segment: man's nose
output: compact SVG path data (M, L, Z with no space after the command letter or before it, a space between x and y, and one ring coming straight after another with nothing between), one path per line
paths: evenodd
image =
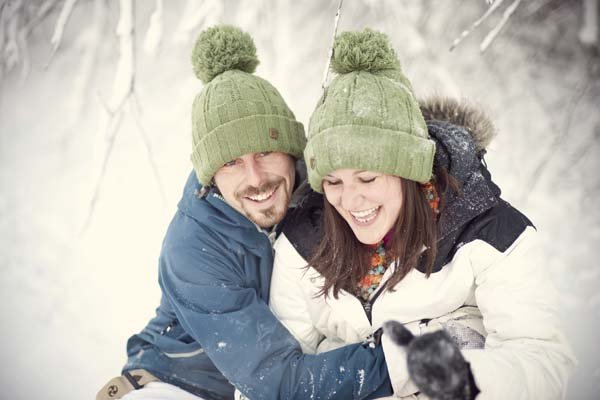
M259 187L263 183L265 174L262 168L253 157L245 160L246 184L250 186Z

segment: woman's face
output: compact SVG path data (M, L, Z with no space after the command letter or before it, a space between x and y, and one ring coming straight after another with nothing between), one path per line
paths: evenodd
M375 244L382 240L387 232L391 230L398 218L402 205L402 187L401 178L370 171L351 169L339 169L325 176L323 183L323 189L327 200L347 222L358 240L365 244Z

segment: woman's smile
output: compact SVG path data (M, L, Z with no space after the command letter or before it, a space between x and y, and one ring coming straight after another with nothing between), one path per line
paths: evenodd
M374 222L374 221L379 214L379 209L380 211L381 206L377 206L365 210L357 211L348 211L351 215L353 220L357 225L362 226L369 225Z

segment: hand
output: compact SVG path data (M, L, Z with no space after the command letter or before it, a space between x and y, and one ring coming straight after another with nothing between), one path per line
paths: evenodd
M445 330L441 330L416 337L401 324L395 321L387 321L383 326L384 333L400 346L407 347L407 364L410 377L422 393L434 400L474 400L480 391L475 384L469 364L462 355L458 346Z

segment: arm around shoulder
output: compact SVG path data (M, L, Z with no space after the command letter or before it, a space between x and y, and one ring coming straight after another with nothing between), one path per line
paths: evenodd
M231 251L220 247L220 240L197 229L193 233L171 238L165 241L160 263L160 283L163 291L173 305L176 314L186 332L199 343L215 365L243 394L252 399L303 399L312 392L315 398L364 398L388 384L387 370L381 349L364 348L359 345L348 346L332 352L316 355L303 355L300 345L271 312L266 302L244 276L247 265L243 265L245 261ZM340 371L342 365L347 367Z

